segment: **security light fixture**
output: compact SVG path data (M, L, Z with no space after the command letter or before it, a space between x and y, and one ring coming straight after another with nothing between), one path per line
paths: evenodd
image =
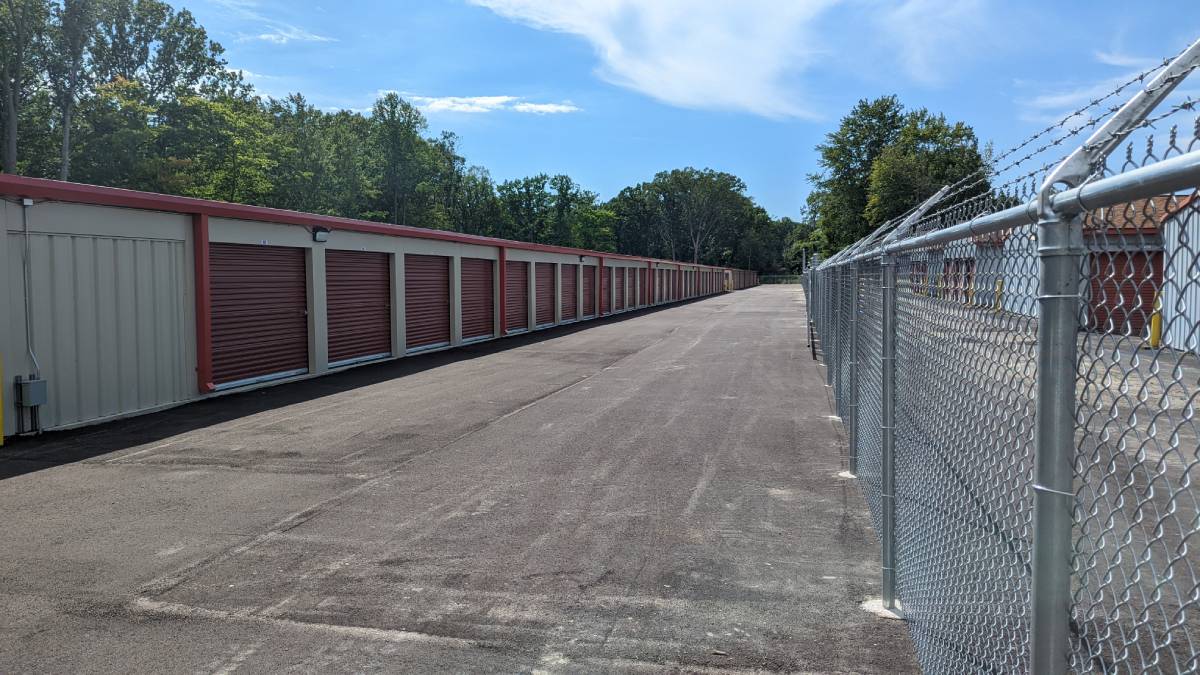
M312 229L313 242L323 243L328 241L330 231L328 228L317 226Z

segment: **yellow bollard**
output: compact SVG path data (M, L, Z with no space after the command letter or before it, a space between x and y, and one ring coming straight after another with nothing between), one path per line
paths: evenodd
M1160 348L1162 339L1162 319L1161 296L1161 289L1155 294L1154 309L1151 316L1150 325L1150 337L1149 335L1150 348L1155 349Z

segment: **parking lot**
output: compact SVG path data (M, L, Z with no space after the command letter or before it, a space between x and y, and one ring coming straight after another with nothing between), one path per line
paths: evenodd
M863 612L858 604L878 594L879 556L866 508L854 480L844 479L844 437L830 410L824 374L808 354L799 286L768 286L491 343L369 366L318 379L214 399L143 417L15 443L0 452L0 671L108 672L471 671L747 670L893 672L916 670L904 623Z

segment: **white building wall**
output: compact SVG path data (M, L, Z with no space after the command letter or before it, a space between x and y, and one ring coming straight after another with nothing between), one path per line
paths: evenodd
M185 216L130 210L54 203L36 205L29 210L30 300L34 351L48 387L48 402L39 411L41 427L54 428L162 407L192 398L195 387L191 252L187 239L191 221ZM7 385L17 375L33 373L34 366L27 354L23 262L25 243L19 204L6 203L4 276L7 289L7 338L4 345L6 392L6 431L14 431L16 414Z
M1038 266L1036 250L1036 236L1034 226L1030 225L1018 228L1010 233L1004 243L1001 264L1004 284L1003 295L1003 308L1007 311L1028 316L1036 316L1037 311L1038 279Z
M1163 287L1161 291L1161 300L1163 327L1163 346L1200 355L1200 211L1193 205L1184 209L1164 223L1162 230L1163 238Z

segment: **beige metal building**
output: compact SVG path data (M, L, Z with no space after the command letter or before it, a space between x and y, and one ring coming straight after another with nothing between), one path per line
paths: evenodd
M0 175L0 319L4 435L70 427L151 411L208 396L310 377L364 364L751 286L758 280L751 272L496 239L201 200Z

